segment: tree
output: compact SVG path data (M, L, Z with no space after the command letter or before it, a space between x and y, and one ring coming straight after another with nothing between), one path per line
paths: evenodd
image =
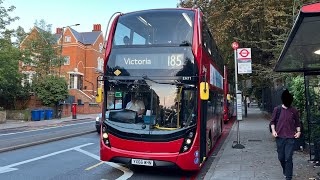
M66 80L63 78L58 77L50 75L47 76L41 79L37 79L33 84L33 89L37 96L43 103L44 105L51 106L56 105L61 101L65 100L68 96L68 86Z
M30 38L24 40L23 45L23 53L24 57L23 61L29 65L36 73L36 77L33 79L32 88L38 98L42 101L44 105L50 106L57 105L59 101L65 100L68 96L68 88L66 80L63 78L53 76L57 73L54 72L60 64L59 61L59 49L56 45L56 39L54 35L50 33L51 29L49 24L48 26L45 21L41 20L38 24L36 20L35 25L39 26L42 28L36 27L35 31L31 32Z
M3 2L3 0L0 0L0 31L1 35L0 33L0 38L2 38L3 32L4 31L6 30L6 26L10 24L12 22L19 19L19 17L11 17L10 18L9 13L15 10L15 6L11 6L8 8L6 8L1 5Z
M23 28L24 27L18 26L15 33L16 37L17 37L16 44L19 46L24 39L26 38L27 34Z
M288 76L288 74L274 73L273 68L279 56L299 10L300 10L302 4L316 2L316 0L286 0L282 1L274 0L245 0L241 1L232 0L228 1L214 0L201 0L197 1L189 0L181 0L179 4L183 7L199 7L206 17L208 25L215 39L224 59L224 61L230 72L234 72L234 59L231 47L232 42L237 41L240 45L240 47L250 47L252 51L252 57L253 73L250 75L239 76L239 81L251 77L255 88L260 89L264 87L268 87L272 83L273 79L284 78L285 75ZM234 77L234 75L230 74L229 77ZM254 92L258 92L256 89Z
M52 31L52 24L47 24L45 20L43 19L39 20L41 21L36 20L34 24L35 26L40 28L45 31L50 32Z
M23 48L22 52L24 57L23 62L27 64L32 66L32 68L36 73L38 78L43 78L51 74L55 74L55 70L60 66L59 55L59 50L56 46L56 41L55 37L50 31L44 30L38 27L34 27L37 29L38 34L33 36L32 37L25 40L23 44ZM42 22L42 26L44 26L45 22Z
M0 70L0 102L1 102L0 106L4 106L7 108L12 108L14 107L14 103L17 98L17 96L24 94L23 89L21 86L21 76L19 72L18 65L18 61L21 56L21 55L18 48L13 47L10 41L4 39L0 39L0 65L1 63Z
M28 89L21 87L21 76L19 72L18 64L18 60L21 59L21 54L19 50L11 44L11 38L13 35L13 31L6 29L6 26L10 24L14 20L18 19L18 17L11 18L8 13L11 12L16 8L13 6L11 6L7 9L1 6L3 1L0 0L0 65L1 63L0 70L0 106L4 106L6 108L14 108L15 101L20 98L25 98L29 97Z

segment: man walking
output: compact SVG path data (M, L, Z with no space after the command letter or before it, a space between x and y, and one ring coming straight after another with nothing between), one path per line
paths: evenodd
M299 114L296 108L290 107L293 101L293 97L287 89L282 93L281 98L282 102L281 111L279 118L277 120L276 115L278 110L277 106L273 111L271 124L272 134L276 139L278 158L282 167L283 173L287 180L291 180L293 173L293 163L292 158L294 150L295 140L300 137L301 133L300 123L299 118Z

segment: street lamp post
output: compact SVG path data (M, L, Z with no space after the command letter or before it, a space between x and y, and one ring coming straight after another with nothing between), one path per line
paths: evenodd
M68 27L77 26L81 25L79 24L75 24L73 25L65 26L61 28L61 41L60 50L60 54L59 69L59 78L61 74L61 70L62 62L61 62L63 57L62 55L63 49L64 35L64 29Z

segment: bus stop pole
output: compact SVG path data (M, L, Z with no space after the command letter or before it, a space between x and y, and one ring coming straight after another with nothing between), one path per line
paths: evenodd
M239 123L241 119L242 121L242 115L240 118L238 115L240 110L242 114L242 109L241 111L242 106L241 93L239 97L238 92L238 82L237 73L238 75L237 66L237 48L234 48L234 55L235 71L235 82L236 96L237 111L236 115L237 127L237 143L231 146L233 147L231 148L240 149L246 148L244 146L240 144L240 138ZM240 108L239 106L240 103Z

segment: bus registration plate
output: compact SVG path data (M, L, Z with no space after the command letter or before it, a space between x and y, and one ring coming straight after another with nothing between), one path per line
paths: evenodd
M131 163L135 165L151 166L153 166L153 160L149 160L137 159L132 159Z

